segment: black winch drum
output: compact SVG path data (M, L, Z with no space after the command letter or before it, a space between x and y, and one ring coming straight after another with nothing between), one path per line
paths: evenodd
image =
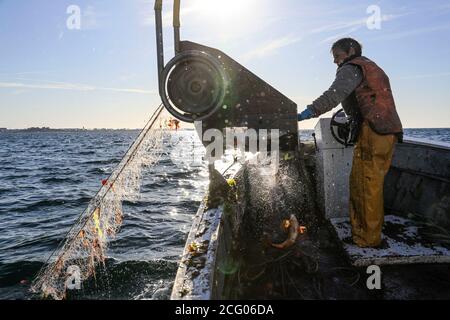
M164 91L161 95L165 106L172 115L186 122L192 122L206 119L212 115L223 106L227 83L227 78L220 60L209 54L201 51L193 50L189 50L181 53L177 55L165 66L161 76L162 82L162 87Z

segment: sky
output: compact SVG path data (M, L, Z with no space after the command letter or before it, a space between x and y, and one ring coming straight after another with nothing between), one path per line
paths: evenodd
M299 112L327 89L333 80L336 70L330 51L331 43L342 37L352 36L362 43L364 55L375 61L389 76L398 112L405 128L450 127L450 1L432 1L298 0L181 0L181 38L217 48L229 55L297 103ZM141 128L161 100L157 92L157 77L153 1L145 0L57 0L0 0L0 127L19 128L48 126L54 128ZM165 62L173 57L173 36L171 28L171 0L164 3ZM317 119L300 122L300 129L309 129L315 126Z

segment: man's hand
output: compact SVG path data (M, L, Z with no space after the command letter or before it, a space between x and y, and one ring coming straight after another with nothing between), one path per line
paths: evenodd
M314 113L312 112L310 108L307 108L299 114L298 115L298 121L301 121L309 119L315 117Z

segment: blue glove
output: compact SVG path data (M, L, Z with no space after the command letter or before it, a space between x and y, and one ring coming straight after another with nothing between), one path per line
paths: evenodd
M315 116L311 109L309 108L307 108L299 114L298 115L298 121L301 121L309 119L314 117Z

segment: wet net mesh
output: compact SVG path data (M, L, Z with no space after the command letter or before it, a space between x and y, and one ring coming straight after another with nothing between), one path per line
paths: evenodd
M135 201L139 197L140 191L142 170L157 163L163 153L163 142L168 133L163 114L163 107L159 106L108 179L102 181L102 186L75 223L68 232L64 242L55 250L37 276L30 290L35 293L41 293L44 298L62 299L66 298L66 291L75 273L80 282L95 276L96 267L105 263L105 253L109 240L113 239L121 226L123 217L122 200Z

